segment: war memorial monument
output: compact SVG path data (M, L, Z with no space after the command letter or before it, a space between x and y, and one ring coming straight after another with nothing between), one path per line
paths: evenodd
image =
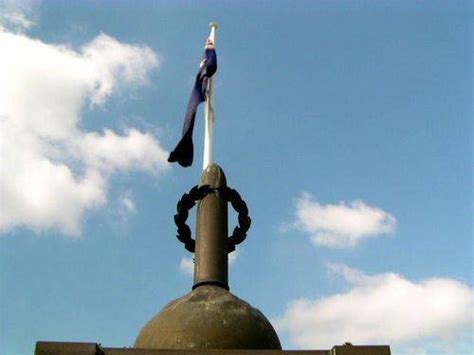
M228 277L228 256L246 237L251 224L247 205L236 190L228 187L226 177L221 167L212 162L212 131L214 118L212 106L212 78L217 66L214 49L216 24L212 22L210 36L206 44L205 52L187 110L182 139L170 157L170 161L189 166L192 162L192 133L197 106L204 101L206 122L203 171L199 183L180 198L174 220L177 226L177 237L188 251L194 253L194 279L192 290L187 294L169 303L139 331L133 347L115 348L102 347L97 343L86 343L37 341L35 355L145 355L216 354L231 355L248 354L275 355L279 354L322 355L390 355L390 346L353 345L348 343L321 350L282 350L278 335L269 321L261 312L230 292ZM232 235L228 237L228 208L229 204L238 214L238 224L233 230ZM186 223L189 211L197 204L196 231L194 239L190 228Z

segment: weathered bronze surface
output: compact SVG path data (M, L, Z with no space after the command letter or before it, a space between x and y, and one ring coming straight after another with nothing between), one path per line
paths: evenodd
M136 348L163 349L282 349L279 340L272 326L262 313L223 288L212 285L202 285L183 297L170 303L143 328L136 340L134 346Z
M227 247L228 225L228 210L227 201L220 196L218 192L206 195L199 203L197 208L196 231L195 264L194 273L194 288L202 284L214 284L228 289L228 251ZM222 188L227 186L226 178L221 168L215 164L211 164L206 168L201 177L199 185L208 185L214 188Z
M327 353L330 355L391 355L390 347L386 345L372 346L355 346L350 344L348 345L346 344L341 346L335 346Z

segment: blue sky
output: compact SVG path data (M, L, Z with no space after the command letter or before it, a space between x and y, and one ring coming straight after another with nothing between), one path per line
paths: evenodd
M467 1L317 1L202 2L92 1L2 1L0 9L0 131L0 354L31 354L37 340L101 342L104 346L131 346L141 327L168 302L190 291L189 255L176 239L173 217L177 200L199 180L202 161L203 121L199 111L195 132L195 163L188 170L166 163L167 154L179 140L183 115L211 21L218 21L217 42L215 161L223 167L228 181L247 201L253 222L247 241L239 248L230 269L230 291L262 310L276 327L285 349L326 348L349 340L355 344L390 344L394 354L471 353L473 340L472 149L472 4Z

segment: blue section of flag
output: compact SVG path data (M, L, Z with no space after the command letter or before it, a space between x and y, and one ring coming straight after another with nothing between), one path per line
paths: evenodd
M175 148L170 154L168 161L171 162L178 162L181 166L186 167L190 166L193 161L193 145L192 136L197 108L198 108L199 104L206 100L206 90L208 85L208 81L217 70L217 58L214 46L210 40L208 39L201 63L188 104L185 116L181 139Z

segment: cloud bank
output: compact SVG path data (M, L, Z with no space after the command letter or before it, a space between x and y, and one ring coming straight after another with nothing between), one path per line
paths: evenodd
M105 205L107 201L107 192L110 176L115 173L139 170L156 175L167 168L167 153L150 133L128 128L119 133L107 128L100 132L89 132L81 128L81 114L84 109L95 109L101 106L117 91L146 84L148 75L158 64L157 55L147 46L123 43L102 33L78 50L62 45L46 43L19 33L11 33L0 26L0 144L0 232L8 232L17 227L22 226L38 232L54 229L66 235L78 237L81 233L81 222L85 211ZM8 15L9 22L16 20L18 26L28 27L21 17ZM133 209L129 202L127 208Z
M302 348L329 348L336 344L342 344L347 341L356 344L403 344L433 338L448 340L473 327L474 291L467 285L449 278L430 278L416 282L409 280L398 274L390 273L369 276L362 272L340 264L330 265L332 270L343 277L350 287L349 291L313 300L302 298L289 303L285 312L275 323L280 332L286 332L294 344Z
M353 247L358 244L363 240L391 233L395 230L397 223L395 217L379 208L370 206L361 201L355 201L348 204L344 202L334 205L329 204L323 205L313 199L312 195L308 193L304 193L297 199L296 218L293 225L298 229L311 235L311 240L314 244L334 248L342 248Z

